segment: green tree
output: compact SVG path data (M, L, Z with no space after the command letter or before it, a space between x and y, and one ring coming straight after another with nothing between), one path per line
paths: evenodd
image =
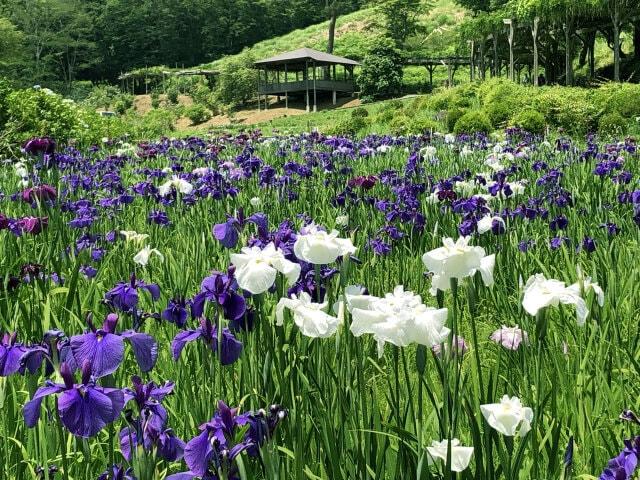
M0 68L4 68L20 61L24 53L24 35L17 27L6 18L0 17Z
M403 62L400 53L396 48L394 42L386 38L380 38L367 54L363 60L360 74L358 78L358 84L360 88L363 100L386 98L400 92L402 84L403 68Z
M248 51L244 51L240 56L225 64L221 70L217 80L215 91L216 100L221 104L233 107L245 103L256 95L258 78L258 71L252 67L255 59Z
M389 37L395 41L397 47L402 47L407 39L418 32L420 28L419 17L430 5L426 0L380 0L376 1L377 9L383 19L385 28Z

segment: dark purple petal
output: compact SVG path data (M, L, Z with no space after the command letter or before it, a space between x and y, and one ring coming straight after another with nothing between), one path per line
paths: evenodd
M52 384L45 386L38 389L31 400L24 405L23 410L26 425L31 428L37 424L40 414L40 409L43 398L47 396L62 392L66 389L61 385Z
M208 430L205 429L201 434L195 437L187 443L184 452L184 459L191 472L197 476L202 476L206 473L208 466L209 458L213 451L213 449L210 443Z
M174 360L178 359L184 346L189 342L195 341L201 336L201 332L198 330L186 330L178 333L173 340L171 345L172 353Z
M123 361L124 349L123 339L117 335L108 333L103 335L91 333L71 337L71 347L76 363L80 365L87 361L91 362L92 368L92 374L97 378L113 373Z
M132 330L122 332L121 336L130 342L131 345L138 364L143 372L151 371L156 363L158 352L158 347L157 343L153 337L145 333L139 333Z
M235 225L233 220L228 220L227 222L220 224L214 225L213 230L213 235L217 240L221 242L224 247L229 248L234 248L238 241L238 233Z
M229 365L233 363L238 359L241 354L243 348L243 344L235 338L229 329L225 328L222 335L221 348L220 360L222 365Z
M108 424L114 421L120 414L124 405L124 396L121 390L115 389L101 389L93 387L82 387L78 389L68 390L60 394L58 406L62 422L69 431L75 435L86 438L94 436ZM84 388L84 394L79 393Z

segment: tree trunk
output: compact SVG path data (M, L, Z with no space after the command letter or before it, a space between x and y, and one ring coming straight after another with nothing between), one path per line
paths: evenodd
M574 52L574 16L567 7L566 11L565 24L565 67L566 71L565 76L565 82L567 86L574 86L573 54Z
M538 44L537 40L538 34L539 18L535 17L533 24L532 30L533 44L533 86L539 86L538 72L539 68L538 67L539 61Z
M484 81L485 79L485 43L486 39L484 37L480 43L479 50L479 74L480 80Z
M614 81L620 82L620 19L619 4L618 0L613 0L613 8L611 12L611 16L613 29L613 40L614 62Z
M334 49L335 35L335 30L337 18L337 9L336 2L332 0L331 4L327 4L329 11L330 18L329 22L328 37L327 52L332 54Z
M640 60L640 21L635 21L633 24L634 29L633 34L634 56L635 60Z
M497 32L494 32L493 37L493 76L496 77L500 77L500 68L499 61L497 45L498 47L498 41Z

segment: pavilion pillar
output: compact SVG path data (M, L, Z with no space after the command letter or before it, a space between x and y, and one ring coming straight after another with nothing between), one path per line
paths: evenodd
M335 105L337 104L337 94L336 90L333 90L332 95L332 104Z
M313 102L313 111L317 113L317 98L316 77L316 64L314 60L313 62L313 97L314 95Z
M539 68L539 58L537 36L538 38L539 17L535 16L533 24L532 30L531 28L533 40L533 74L532 72L533 80L533 85L537 87L539 86L538 72Z
M305 70L303 75L305 83L306 99L306 113L310 112L309 91L308 67L308 62L306 59L305 64Z
M288 93L286 85L287 85L288 79L288 73L287 66L286 62L284 67L284 71L285 93L285 109L288 109Z
M448 87L453 87L453 69L451 63L449 63L447 64L448 74Z

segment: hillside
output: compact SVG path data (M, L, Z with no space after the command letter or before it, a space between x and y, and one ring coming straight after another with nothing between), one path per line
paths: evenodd
M417 56L436 56L454 54L459 45L456 27L465 16L465 10L458 6L451 0L435 0L432 7L419 19L427 34L409 40L406 50L407 54ZM380 33L380 27L376 21L376 13L373 7L338 17L336 28L335 54L358 59L362 58L375 37ZM260 42L247 49L255 58L263 58L282 52L304 47L326 50L328 21L305 28L293 31L287 34ZM215 69L236 56L227 56L210 63L204 64L193 68Z

